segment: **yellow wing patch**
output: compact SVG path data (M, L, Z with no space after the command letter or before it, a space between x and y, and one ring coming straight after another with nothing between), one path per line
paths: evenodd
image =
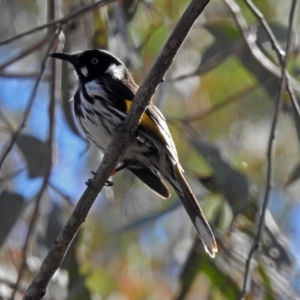
M147 110L142 114L140 125L141 126L145 128L147 131L147 129L153 132L154 134L159 136L164 143L165 145L165 139L158 126L154 120L150 117ZM125 100L127 112L128 112L131 106L132 102L131 100Z
M127 108L126 112L128 112L131 106L132 102L131 100L125 100L126 106L126 110Z

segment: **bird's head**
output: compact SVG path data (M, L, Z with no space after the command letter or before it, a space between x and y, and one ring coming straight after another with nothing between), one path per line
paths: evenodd
M82 83L94 80L102 76L109 75L116 79L120 80L124 77L124 73L126 68L123 62L109 52L104 50L92 49L94 50L89 50L72 53L53 53L50 55L51 57L67 61L73 65L80 81Z

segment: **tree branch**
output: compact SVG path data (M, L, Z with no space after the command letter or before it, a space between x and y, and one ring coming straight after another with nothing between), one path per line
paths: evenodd
M61 32L62 28L60 27L52 38L45 53L41 66L40 70L39 75L36 80L34 87L31 94L27 105L21 122L16 130L13 134L8 145L7 145L5 150L1 156L0 159L0 170L1 168L3 163L17 140L23 129L24 128L31 111L35 98L37 91L43 75L47 62L49 54L57 40Z
M268 24L264 16L259 10L253 3L251 0L245 0L245 2L249 8L250 10L257 19L269 38L271 44L274 51L277 56L278 60L282 66L284 65L285 57L285 53L276 39L276 38ZM286 74L285 73L287 84L287 91L289 95L293 107L296 113L296 115L300 120L300 110L299 105L291 85L291 79L287 71L288 70L285 70Z
M36 27L19 34L16 35L12 37L2 41L0 41L0 46L10 43L18 39L25 37L25 36L33 33L47 28L58 24L61 26L65 24L71 20L90 10L99 6L103 6L111 2L116 1L114 0L101 0L79 8L71 12L65 16L61 18Z
M10 65L27 56L43 47L48 41L50 37L48 36L50 35L47 35L44 37L39 41L35 44L31 46L27 49L20 53L14 57L5 62L1 65L0 66L0 71L1 71L6 68Z
M256 233L246 262L244 278L243 286L241 294L239 299L243 299L247 291L248 280L251 262L253 256L258 248L261 237L264 227L265 219L265 215L269 201L273 178L273 154L274 150L275 134L277 126L278 120L282 105L283 98L287 85L287 74L286 69L290 52L292 38L293 24L296 7L297 0L293 0L290 13L289 20L288 36L285 53L284 62L282 66L281 83L274 114L270 131L270 135L268 143L267 154L267 168L266 189L261 210L258 222Z
M49 158L45 160L47 163L46 171L44 176L42 185L39 191L35 200L35 205L29 225L28 230L25 241L23 247L23 257L15 287L11 296L11 300L14 300L17 292L19 290L19 286L25 270L27 266L27 259L29 242L32 235L35 227L39 218L40 208L44 193L48 185L49 179L51 174L52 164L53 145L54 139L55 117L55 81L56 77L55 73L55 63L52 59L51 64L51 78L49 86L49 91L50 93L48 109L49 122L49 126L47 142L47 147L50 151L47 151ZM55 0L48 0L48 20L53 20L55 17L55 13L56 9ZM55 34L55 28L49 28L47 36L50 40L52 35L52 39L53 45L61 32L61 27ZM46 60L53 46L50 42L48 50L45 55ZM42 76L42 70L41 73Z
M209 108L196 114L180 119L172 119L172 121L179 121L183 123L189 123L197 121L200 121L208 117L235 102L240 100L247 95L254 91L258 86L257 84L254 84L240 90L236 93L230 96L221 102L220 102Z
M69 246L83 222L84 222L91 207L121 155L125 152L138 126L142 114L150 102L151 97L159 83L161 83L164 75L170 66L175 56L186 37L193 24L210 0L193 0L186 10L166 43L159 56L144 82L141 86L133 100L133 103L126 119L119 133L117 133L108 148L94 178L81 197L67 223L55 241L45 259L37 275L29 287L23 299L28 300L32 299L36 300L40 299L44 296L48 284L51 278L60 265L64 257Z
M7 78L13 78L22 80L35 79L39 76L39 73L37 72L23 72L25 73L19 72L3 72L5 73L0 72L0 77ZM42 78L43 81L49 81L50 79L50 74L46 73L45 75L45 72Z

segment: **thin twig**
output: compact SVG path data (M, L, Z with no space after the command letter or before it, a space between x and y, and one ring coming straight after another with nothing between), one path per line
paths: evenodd
M14 300L17 292L19 290L19 286L25 270L27 266L27 251L29 244L30 238L35 227L36 222L39 214L39 210L42 197L47 186L48 180L50 176L50 169L49 172L46 172L43 182L43 183L36 197L34 210L33 210L25 240L22 250L23 254L23 257L18 274L17 280L15 284L15 289L14 289L10 299Z
M251 0L244 0L250 10L257 19L269 38L271 44L274 51L277 56L278 60L283 67L284 63L285 57L285 53L284 51L280 46L276 38L266 20L264 16L259 10L253 3ZM293 107L299 120L300 120L300 108L292 87L291 84L291 78L288 73L285 69L286 75L285 73L287 84L287 91L289 95Z
M239 91L233 95L228 97L228 98L221 102L201 112L191 116L189 116L183 119L178 120L184 123L189 123L202 120L210 116L214 113L228 106L228 105L240 100L242 98L246 95L253 91L253 90L257 88L257 84L256 84L249 86ZM174 119L173 119L172 121L178 121Z
M12 289L14 289L16 285L15 282L13 282L7 279L1 278L0 279L0 284L4 284L11 288ZM20 293L24 294L26 290L24 286L19 286L18 289ZM1 299L3 299L2 297Z
M23 72L25 73L17 72L3 72L5 73L0 73L0 77L7 78L14 78L24 80L29 80L36 79L39 74L36 72ZM42 80L47 81L50 79L50 75L48 74L44 74L42 78Z
M9 174L6 176L2 178L0 176L0 182L1 184L8 181L12 181L10 180L26 170L28 169L25 167L23 167L19 169L14 171L10 174Z
M21 122L16 130L13 134L8 145L3 153L0 158L0 170L2 166L2 165L18 138L26 123L31 111L35 98L37 91L43 75L49 56L49 54L57 40L60 33L61 33L62 27L59 27L56 33L50 42L43 59L40 70L39 75L36 80L34 87L31 94L27 105Z
M273 156L274 150L275 134L279 116L281 110L284 93L285 93L287 77L286 68L288 63L288 59L290 52L292 38L293 24L296 7L297 0L293 0L290 13L289 20L288 36L287 40L284 63L282 67L281 83L274 114L270 131L270 135L268 143L267 154L267 168L266 189L261 210L258 222L256 233L246 262L244 278L243 286L241 294L239 299L243 299L247 291L248 280L252 258L254 254L258 248L262 233L264 228L265 218L265 214L267 209L271 191L273 178Z
M47 143L47 147L51 149L50 154L50 156L52 155L52 151L53 147L55 130L55 102L56 80L56 64L53 58L50 62L50 69L51 69L50 73L51 75L49 87L49 92L50 96L48 108L49 124L49 129ZM50 21L55 19L56 11L56 0L48 0L48 18ZM55 28L48 28L48 35L51 36L55 35ZM51 163L52 161L52 157L50 157L50 159Z
M35 44L31 46L27 49L15 56L16 57L11 58L7 61L0 65L0 71L1 71L10 65L25 57L38 50L45 45L48 41L50 37L47 35L48 36L44 37L39 41Z
M285 57L285 53L281 48L273 32L269 26L264 16L260 11L253 3L251 0L244 0L247 6L257 19L269 38L271 44L273 49L274 50L281 65L285 64L284 63Z
M253 57L262 67L270 72L279 78L280 78L280 70L277 65L276 65L269 59L264 54L259 48L256 43L256 38L255 34L251 31L238 6L234 0L223 0L233 15L233 17L238 28L239 29L244 40Z
M23 247L23 258L14 290L11 297L11 300L14 300L20 284L22 277L27 266L27 262L28 250L29 242L39 217L40 206L42 199L44 193L48 185L49 180L51 172L54 135L55 117L55 63L52 59L51 64L51 70L52 74L49 86L50 92L50 96L48 108L49 122L49 129L47 143L47 154L50 156L45 160L47 163L45 174L43 179L43 183L36 198L35 205L30 222L28 230L25 241ZM53 47L52 42L55 42L61 31L61 27L55 34L54 30L49 30L47 36L49 37L53 36L52 40L47 51L46 50L45 58L47 59L48 56ZM48 0L48 20L53 20L55 17L55 0Z
M90 10L99 6L102 6L114 1L116 0L101 0L79 8L71 12L65 16L61 18L33 28L24 32L2 41L0 41L0 46L10 43L16 40L38 31L45 29L52 26L59 25L60 28L62 26L71 20Z
M11 121L7 118L5 114L0 107L0 119L2 119L4 124L5 124L7 128L6 129L10 132L12 132L14 130L14 126Z
M65 200L68 205L68 206L73 207L74 207L74 205L72 201L71 202L71 197L65 193L58 187L53 183L50 181L49 183L49 187Z
M94 178L81 197L67 223L55 241L45 259L37 275L29 287L25 295L24 300L34 299L39 300L44 296L47 286L51 278L60 265L64 257L69 246L83 222L84 222L91 207L118 160L125 152L139 124L140 118L143 113L150 102L151 97L159 83L161 83L164 75L170 66L178 50L183 42L194 22L210 0L193 0L188 7L181 18L160 54L149 74L133 99L133 103L126 119L120 131L116 134L108 148Z

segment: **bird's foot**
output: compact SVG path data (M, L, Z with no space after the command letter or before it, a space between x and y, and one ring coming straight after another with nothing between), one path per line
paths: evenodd
M89 178L85 183L87 187L94 189L93 185L92 184L92 178Z
M107 179L104 185L105 186L109 187L113 186L113 182L111 180ZM86 183L87 186L92 188L92 180L91 178L87 180ZM96 173L97 172L92 171L91 172L95 177ZM113 172L115 170L113 170L111 175L114 175Z
M112 176L119 172L120 171L124 169L130 165L130 163L126 163L126 162L122 164L118 167L112 170L110 176ZM105 186L109 187L113 186L113 182L111 180L107 179L104 185ZM92 188L92 179L88 179L86 183L87 186ZM91 172L95 177L96 173L96 172L91 171Z

